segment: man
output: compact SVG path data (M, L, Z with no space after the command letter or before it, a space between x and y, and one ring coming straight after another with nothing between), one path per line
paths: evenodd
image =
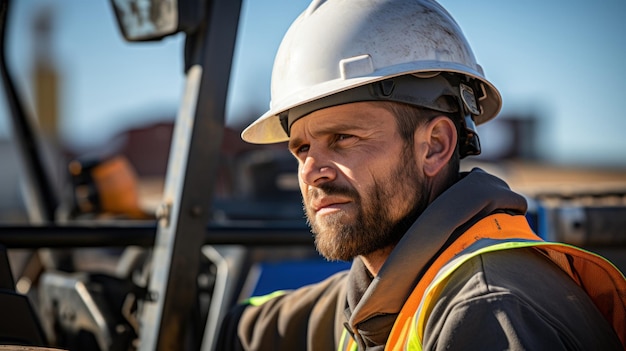
M277 54L272 79L272 108L243 132L242 139L255 143L287 142L299 165L299 180L305 210L319 252L327 259L353 261L350 271L336 274L325 281L284 294L280 293L243 304L226 319L219 342L222 349L268 350L444 350L522 349L571 350L620 350L626 341L624 315L625 281L623 275L604 260L567 246L543 242L531 232L524 216L527 203L501 180L478 169L459 175L459 158L481 152L475 125L496 117L502 102L497 89L487 81L458 25L440 5L430 0L332 0L314 1L289 29Z

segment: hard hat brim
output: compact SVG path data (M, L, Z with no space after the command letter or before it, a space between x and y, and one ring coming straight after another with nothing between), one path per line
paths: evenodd
M499 92L492 83L485 79L482 72L478 72L471 68L460 64L449 62L425 61L424 62L403 64L385 68L366 76L347 79L337 79L319 84L298 92L294 92L281 101L274 102L269 110L251 124L242 132L241 136L244 141L257 144L267 144L284 142L290 139L281 124L278 115L294 107L356 87L397 76L409 74L420 74L432 72L447 72L461 74L479 80L482 84L484 91L478 93L481 113L474 118L477 125L484 123L496 117L500 110L502 98Z

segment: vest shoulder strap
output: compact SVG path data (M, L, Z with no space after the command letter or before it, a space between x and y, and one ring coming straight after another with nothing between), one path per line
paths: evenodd
M607 260L594 254L567 244L545 242L533 233L524 216L514 216L506 214L495 214L482 219L462 235L438 257L420 280L400 312L388 339L386 350L421 350L421 343L426 322L434 305L432 301L436 299L453 271L471 258L484 253L508 249L531 247L541 251L569 275L579 285L585 290L605 317L613 326L622 342L626 347L626 280L621 272Z

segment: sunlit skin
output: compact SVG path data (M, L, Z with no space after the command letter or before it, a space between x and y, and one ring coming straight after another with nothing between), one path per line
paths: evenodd
M433 168L431 157L434 149L430 139L418 139L425 137L424 132L430 137L433 127L418 128L414 147L408 147L398 133L395 117L389 111L375 102L360 102L331 107L316 111L296 121L291 128L289 148L299 162L299 183L308 220L316 237L316 245L321 254L331 260L349 260L360 255L372 274L376 274L402 233L398 233L389 241L391 233L397 225L402 220L418 206L420 212L433 198L434 175L440 171L440 166Z

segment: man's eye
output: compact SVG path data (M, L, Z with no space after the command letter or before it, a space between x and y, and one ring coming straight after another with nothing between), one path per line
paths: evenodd
M336 142L340 142L346 140L348 140L354 138L356 137L354 135L344 134L338 134L336 137Z
M300 154L308 151L309 149L309 145L302 145L295 149L295 154Z

